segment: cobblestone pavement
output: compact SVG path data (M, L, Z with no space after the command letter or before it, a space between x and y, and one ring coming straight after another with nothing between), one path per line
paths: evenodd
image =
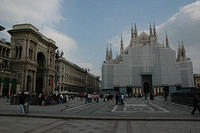
M169 101L165 102L163 97L155 97L155 100L146 100L143 98L136 98L126 99L124 105L115 105L115 100L110 104L100 99L100 103L94 103L85 104L83 100L77 99L64 104L61 104L49 106L30 106L30 111L28 115L41 115L49 117L46 118L41 118L40 116L36 118L24 117L19 117L3 116L5 114L19 114L19 105L9 105L5 98L0 98L0 115L0 132L5 133L12 133L16 132L23 133L56 133L54 132L63 133L79 133L77 132L86 133L152 133L200 133L200 123L199 119L200 117L200 113L196 111L195 115L191 115L190 113L192 109L191 107L184 106L172 103ZM66 117L72 116L79 117L76 119L58 119ZM48 116L57 116L52 119ZM169 120L170 117L176 120ZM88 119L80 119L84 116L84 117ZM109 116L111 119L107 119ZM100 119L104 117L104 120ZM120 118L118 119L113 119L114 118ZM128 120L130 118L133 120Z
M0 131L3 133L58 133L80 133L78 132L85 133L199 133L200 131L200 126L199 128L200 123L199 121L195 122L189 121L138 121L113 121L91 120L71 120L49 119L37 118L15 117L9 117L1 116L0 119Z
M195 115L190 115L192 108L190 107L175 104L168 101L166 103L163 98L164 97L155 97L155 100L144 100L144 98L134 98L126 99L124 105L115 105L115 99L110 106L107 102L103 102L103 100L100 100L100 103L95 103L95 102L87 104L85 104L83 100L78 99L67 102L69 103L47 106L30 106L30 110L29 114L38 115L36 114L45 115L49 115L70 116L98 116L105 117L103 116L116 117L143 118L200 118L200 113L196 111ZM19 105L9 105L6 101L6 99L4 99L0 98L0 114L5 114L3 113L12 114L19 114Z

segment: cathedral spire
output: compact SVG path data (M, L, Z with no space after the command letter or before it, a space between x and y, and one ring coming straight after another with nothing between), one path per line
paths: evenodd
M181 52L180 41L177 49L177 61L180 61L181 54L180 50Z
M132 48L134 38L136 38L134 36L133 25L132 23L131 28L131 38L130 45Z
M123 41L122 36L121 34L121 38L120 51L121 56L122 55L124 50Z
M151 24L150 22L150 30L149 28L150 32L150 39L153 37Z
M110 44L110 59L111 63L113 59L112 56L112 44Z
M134 37L133 24L131 27L131 39L135 38Z
M106 62L108 62L109 58L108 46L107 44L106 53Z
M153 28L154 36L155 40L157 40L157 36L155 22Z
M137 37L137 28L135 23L134 25L134 30L135 40Z
M169 43L167 33L166 34L166 48L169 48Z
M186 55L184 45L182 40L181 47L181 54L183 59L186 59Z

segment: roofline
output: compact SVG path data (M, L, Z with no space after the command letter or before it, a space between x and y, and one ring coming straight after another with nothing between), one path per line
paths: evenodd
M73 67L74 67L82 72L85 72L84 68L82 68L79 66L69 61L63 57L60 57L58 60L62 61L67 63Z
M99 79L99 76L96 76L90 73L86 70L83 68L82 68L79 66L69 61L63 57L60 57L58 60L66 62L69 64L82 72L89 74L88 75Z
M16 29L8 30L8 32L11 36L13 33L22 32L28 31L31 32L40 38L42 38L40 39L47 43L52 45L55 49L59 48L53 43L53 42L55 41L51 40L53 39L48 38L38 31L37 33L35 30L34 30L30 28L24 28L20 29ZM49 41L53 41L52 43ZM46 39L44 39L45 36ZM46 40L47 39L49 40Z

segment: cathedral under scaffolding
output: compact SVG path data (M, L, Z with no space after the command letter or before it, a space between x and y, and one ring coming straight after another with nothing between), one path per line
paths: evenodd
M102 90L112 90L116 89L123 90L125 94L127 91L133 93L144 93L144 89L151 93L155 94L163 92L163 89L167 87L170 90L176 90L177 87L194 87L193 80L193 67L192 62L186 55L185 49L183 43L179 44L179 45L176 57L176 51L171 48L168 39L167 34L165 40L165 45L158 42L156 30L155 25L149 28L149 36L145 31L138 35L136 24L131 29L131 38L130 43L125 49L122 38L121 36L120 55L117 55L114 59L112 56L112 47L106 49L106 59L102 65Z

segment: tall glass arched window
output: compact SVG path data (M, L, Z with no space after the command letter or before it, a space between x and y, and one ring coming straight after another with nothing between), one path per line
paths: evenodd
M18 47L16 45L15 51L16 49L16 54L15 56L17 59L18 55Z

